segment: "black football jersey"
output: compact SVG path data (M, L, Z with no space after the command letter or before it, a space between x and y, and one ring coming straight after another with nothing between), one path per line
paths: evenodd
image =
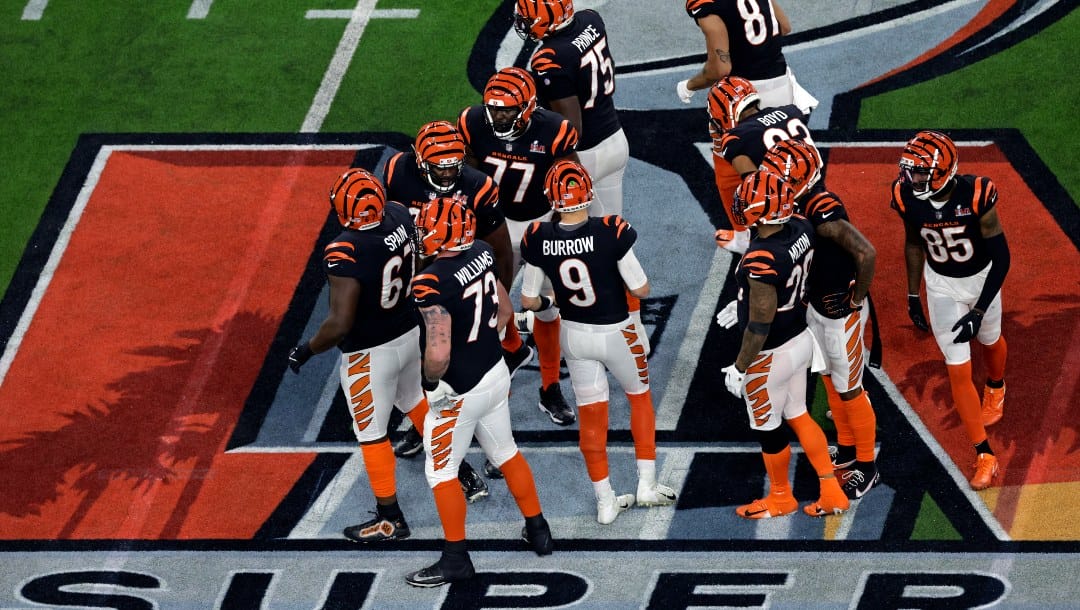
M785 74L787 66L782 50L782 36L779 25L769 0L686 0L686 13L695 20L708 15L718 15L727 27L732 67L730 74L752 80L762 80L777 77Z
M412 217L403 205L390 201L386 205L382 222L378 226L364 230L344 230L324 248L323 269L328 276L352 278L360 282L361 290L353 326L338 347L345 353L377 346L397 337L417 326L415 311L408 294L409 284L414 272L414 255L417 236Z
M855 279L856 271L855 261L850 253L832 240L818 236L815 242L813 260L807 287L807 300L820 312L825 310L824 299L830 295L847 295ZM815 230L823 224L840 220L850 221L845 207L837 195L821 187L820 183L796 205L796 212L809 219Z
M755 236L751 241L736 270L736 280L738 288L738 301L737 310L740 329L744 331L749 321L749 278L774 286L777 292L777 310L763 349L772 349L780 346L806 329L806 305L804 300L807 276L814 256L814 233L810 222L802 216L795 215L784 225L782 231L764 238Z
M469 249L456 256L438 258L412 280L413 301L418 308L441 304L451 316L451 353L449 367L443 378L457 393L464 393L473 388L493 366L504 358L498 332L498 299L494 252L488 244L477 241Z
M611 55L604 22L599 14L592 10L576 11L570 24L546 37L532 56L530 66L538 88L538 97L540 104L550 109L550 101L573 96L577 97L582 110L582 130L579 150L591 149L621 128L613 99L615 88L615 64Z
M745 155L755 164L759 165L770 148L781 140L798 139L813 143L807 123L807 117L794 105L785 105L779 107L761 109L757 114L743 120L720 137L717 145L719 154L730 162L738 156Z
M399 202L407 206L415 219L426 202L439 197L451 197L461 202L473 211L477 220L477 237L483 239L505 222L498 200L498 187L491 177L468 165L463 166L454 190L444 195L435 191L418 167L416 154L412 152L399 152L390 158L385 165L383 178L387 199Z
M906 227L916 230L922 238L927 264L938 274L950 277L970 277L983 269L992 261L981 232L981 218L996 206L998 195L996 187L989 178L970 175L955 176L955 184L947 202L939 209L935 209L929 200L916 199L910 186L897 179L893 184L891 207L899 213Z
M628 312L625 286L617 265L636 242L637 236L635 229L617 214L600 218L592 217L581 226L569 229L559 226L557 222L534 222L522 237L521 252L523 260L541 269L551 281L562 318L576 322L594 324L613 324L627 320Z
M478 105L464 109L459 117L457 126L475 158L479 161L481 170L493 178L499 187L499 199L503 214L509 219L524 222L538 218L550 211L551 207L543 191L543 183L547 172L556 160L576 152L579 137L576 129L558 114L542 108L536 108L525 132L512 142L497 138L486 120L483 105Z

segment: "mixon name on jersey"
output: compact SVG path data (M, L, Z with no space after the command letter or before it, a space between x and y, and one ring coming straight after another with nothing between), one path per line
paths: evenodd
M593 235L566 240L542 240L542 254L546 256L558 256L582 254L595 251Z

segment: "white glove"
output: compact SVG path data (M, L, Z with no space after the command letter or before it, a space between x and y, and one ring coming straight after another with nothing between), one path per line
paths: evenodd
M451 386L446 382L440 379L436 389L425 392L429 404L429 408L432 413L438 417L442 417L441 412L452 408L452 403L458 398Z
M688 80L683 80L677 83L676 88L677 95L684 104L689 104L695 92L688 88Z
M745 372L738 371L734 363L722 369L725 374L725 384L728 391L739 398L743 398L743 388L745 380Z
M724 329L728 329L734 326L738 322L737 311L737 300L731 300L716 316L716 323Z

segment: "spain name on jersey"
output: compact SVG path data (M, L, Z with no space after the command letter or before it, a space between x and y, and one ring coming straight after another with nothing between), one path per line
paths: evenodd
M440 256L412 280L413 301L418 308L440 305L446 309L451 319L451 352L449 368L442 378L459 394L471 390L494 365L502 360L503 354L498 331L498 314L499 304L494 253L488 244L478 241L468 249L455 256Z
M893 183L891 207L899 213L907 230L916 232L922 239L927 264L940 275L959 278L973 276L991 263L991 257L981 233L981 218L996 206L998 195L996 187L989 178L970 175L955 176L953 188L947 201L939 208L935 208L930 201L917 199L914 195L910 186L898 179Z
M344 352L351 352L380 345L403 334L417 326L417 318L407 290L415 269L414 256L416 240L416 230L411 216L404 206L388 200L381 224L369 229L343 231L324 248L323 267L326 275L355 279L362 286L353 325L338 347Z
M807 277L814 255L814 234L810 222L802 216L795 215L787 222L780 231L765 238L755 237L740 261L735 275L738 288L738 317L740 329L744 331L749 321L749 279L773 286L777 294L777 309L763 349L775 349L804 331L807 327L804 295Z
M477 237L483 239L502 224L504 219L498 200L498 187L491 177L470 166L464 165L453 189L447 194L436 192L418 167L416 154L411 152L399 152L392 156L385 165L383 178L387 199L399 202L407 206L415 219L426 202L441 197L448 197L460 202L473 211L477 221Z
M521 250L523 259L528 263L541 269L551 281L562 318L570 321L593 324L610 324L622 322L629 317L624 283L618 268L618 261L629 252L638 237L631 225L616 214L601 218L593 217L580 226L568 229L553 222L534 222L523 236Z
M540 108L534 111L528 126L520 136L511 141L499 139L486 121L484 107L479 105L466 108L459 117L457 127L475 157L479 162L481 171L491 176L499 186L499 199L503 214L509 219L524 222L536 219L550 211L551 207L543 191L544 177L555 161L575 152L579 138L577 130L566 120L556 113Z

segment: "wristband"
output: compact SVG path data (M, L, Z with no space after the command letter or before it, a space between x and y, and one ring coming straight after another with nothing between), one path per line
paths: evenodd
M426 376L422 376L422 388L425 392L429 392L433 391L438 388L439 382L441 380L429 380Z
M752 321L747 324L747 330L755 334L766 336L769 334L771 323L765 323Z

